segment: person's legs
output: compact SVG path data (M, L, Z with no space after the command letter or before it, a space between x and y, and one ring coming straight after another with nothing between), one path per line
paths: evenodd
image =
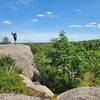
M14 36L14 44L16 44L16 38Z

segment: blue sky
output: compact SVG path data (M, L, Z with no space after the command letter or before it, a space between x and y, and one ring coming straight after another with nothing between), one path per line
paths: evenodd
M85 40L96 39L100 39L100 0L0 0L0 38L1 40L4 36L8 36L12 42L12 37L10 33L13 32L17 32L18 36L18 42L47 42L51 40L51 38L57 37L60 31L60 30L64 30L66 32L66 36L72 41Z

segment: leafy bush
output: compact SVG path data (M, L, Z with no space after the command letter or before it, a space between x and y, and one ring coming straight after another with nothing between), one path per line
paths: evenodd
M64 91L66 87L66 91L67 89L67 84L66 83L68 82L66 77L67 77L66 73L63 72L61 68L51 67L47 58L46 59L45 51L48 51L43 49L39 52L37 53L36 53L34 57L35 57L35 62L37 67L40 72L41 76L41 84L43 84L50 88L54 93L60 93Z
M22 82L21 81L19 76L17 76L19 75L15 73L11 74L8 73L4 71L3 71L1 72L0 73L0 92L3 93L3 92L6 93L12 92L19 93L23 93L24 92L24 88L25 88Z
M2 55L0 57L0 70L1 72L4 71L8 73L12 73L13 70L14 72L15 68L15 62L10 56L6 56Z
M0 93L4 93L7 92L7 93L11 92L20 93L24 93L25 89L25 87L20 78L17 72L19 71L16 71L15 61L9 56L7 56L1 55L0 58Z
M20 94L19 93L31 96L39 96L40 98L44 97L44 93L39 92L34 90L31 88L25 86L25 84L23 84L21 79L20 78L19 74L20 70L16 68L15 61L9 56L0 55L0 93L16 93Z
M34 58L36 65L38 68L41 74L42 80L41 78L41 83L44 84L52 90L53 92L58 94L69 89L77 87L86 86L100 86L100 40L77 42L69 42L65 35L64 34L60 34L60 37L57 38L52 40L48 45L42 44L31 44L32 51L34 55Z

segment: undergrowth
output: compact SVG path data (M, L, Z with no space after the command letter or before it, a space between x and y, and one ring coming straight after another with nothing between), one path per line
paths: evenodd
M24 93L26 91L25 88L25 87L20 78L18 74L19 74L19 72L15 64L15 61L9 56L0 55L0 93L12 93L10 92L19 93Z
M24 94L30 96L37 96L41 98L45 98L45 97L44 93L41 93L30 88L25 86L25 84L23 84L21 79L19 75L21 72L21 70L17 68L14 60L9 56L0 55L0 93L11 93L20 94Z

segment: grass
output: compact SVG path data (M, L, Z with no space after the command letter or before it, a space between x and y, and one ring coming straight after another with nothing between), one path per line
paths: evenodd
M9 56L0 55L0 93L13 93L11 92L16 93L24 93L25 91L25 87L20 78L19 75L18 71L16 69L15 61Z
M4 71L3 71L1 72L0 73L0 93L13 93L11 92L18 93L24 93L25 89L24 85L21 81L20 76L19 78L18 74L15 73L11 74L8 73Z
M2 55L0 57L0 93L11 93L22 94L30 96L37 96L41 98L45 98L45 94L43 93L37 92L39 91L34 90L31 88L25 86L25 84L23 84L21 79L19 75L21 71L16 68L15 62L10 56L6 56Z

